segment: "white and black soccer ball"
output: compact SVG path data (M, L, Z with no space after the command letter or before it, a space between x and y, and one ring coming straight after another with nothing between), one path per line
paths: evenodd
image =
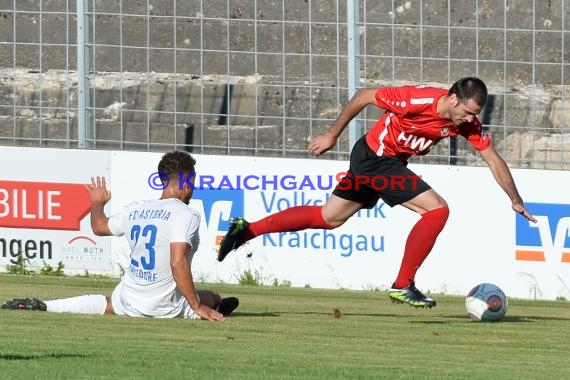
M466 310L469 318L474 321L488 322L499 321L505 316L508 308L508 299L504 292L496 285L489 283L481 283L473 288L468 294L465 301Z

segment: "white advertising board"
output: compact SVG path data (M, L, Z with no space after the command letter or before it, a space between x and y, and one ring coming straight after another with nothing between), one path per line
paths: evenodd
M251 222L292 206L323 204L331 192L338 175L348 169L347 162L313 159L289 159L195 155L198 161L196 186L206 188L196 190L190 205L203 215L201 230L201 248L193 261L194 275L204 281L236 283L246 269L268 284L289 282L294 286L307 286L323 288L384 289L389 287L397 275L408 233L420 216L402 207L391 208L380 201L372 210L362 210L342 226L332 231L316 230L270 234L254 239L219 263L216 259L217 246L232 216L244 216ZM541 299L570 298L570 291L567 285L570 278L569 237L570 199L563 187L570 179L570 174L562 171L512 170L520 192L540 222L534 225L512 211L509 200L486 167L465 167L409 165L448 201L452 213L432 252L418 273L416 280L421 289L450 294L464 295L479 282L492 282L502 287L510 296ZM149 187L149 178L156 170L159 155L117 152L113 157L113 184L114 204L125 204L133 197L158 197L158 192ZM125 246L112 250L125 253Z
M402 207L391 208L380 201L374 209L361 211L342 226L332 231L316 230L270 234L254 239L219 263L216 259L217 244L225 233L230 217L243 215L251 222L293 206L323 204L332 191L338 175L348 169L348 162L319 159L288 159L194 155L197 160L197 188L190 205L202 215L200 248L193 261L194 278L201 281L237 283L246 269L268 284L290 282L292 286L321 288L384 289L389 287L397 275L407 235L420 216ZM497 184L488 168L422 165L411 164L410 168L423 177L449 204L451 211L449 219L432 252L418 272L416 281L420 290L463 295L479 282L494 282L512 297L545 299L570 298L570 196L565 189L570 180L570 173L563 171L531 170L513 170L513 175L528 208L538 220L537 224L530 223L511 210L509 199ZM5 183L19 181L73 184L85 183L93 175L106 175L113 197L106 210L110 215L135 200L160 198L155 176L161 153L121 152L19 148L0 148L0 158L18 162L19 167L9 167L2 171L3 189L12 189ZM80 220L78 229L25 225L6 218L6 196L0 190L0 221L2 225L0 265L8 265L16 248L28 245L31 261L40 267L47 254L33 253L33 240L39 248L41 241L50 240L52 248L48 263L55 265L64 258L65 269L97 271L116 274L119 267L126 268L129 252L126 239L117 237L99 238L91 233L87 213ZM100 255L91 255L88 247L72 248L81 240L84 246L94 241ZM44 195L44 209L50 203ZM36 212L28 207L27 215ZM56 197L51 204L62 200Z
M15 264L19 253L22 253L27 265L32 269L37 271L47 265L57 268L59 262L63 263L66 273L83 274L89 272L113 274L109 240L94 235L91 230L89 219L90 203L88 193L84 185L90 182L90 176L99 174L110 175L110 161L108 152L65 149L2 147L0 151L0 162L2 162L2 173L0 179L0 268Z

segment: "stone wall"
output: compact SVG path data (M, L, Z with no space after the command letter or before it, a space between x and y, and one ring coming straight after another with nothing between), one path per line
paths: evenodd
M227 1L197 1L157 2L147 9L147 1L129 0L118 2L95 0L89 31L94 31L91 51L94 148L164 150L188 144L197 152L217 154L256 154L304 158L307 141L328 125L347 101L346 28L342 23L346 18L346 8L336 9L337 0L317 0L293 2L234 0L226 9ZM482 116L500 152L516 167L567 168L570 123L568 91L570 53L562 50L562 23L564 11L557 2L531 2L525 1L507 2L508 8L498 8L495 1L478 0L478 15L473 3L450 2L453 8L447 12L447 1L418 3L406 1L392 9L392 0L361 1L362 86L394 85L419 81L445 87L461 76L477 74L487 82L493 98ZM77 136L76 20L74 2L44 0L41 20L37 1L16 2L18 13L13 13L13 1L0 1L0 144L76 146ZM448 163L449 147L443 143L421 162ZM458 140L458 163L475 164L474 152ZM339 144L336 157L346 158L348 146L346 133ZM364 125L369 126L380 113L369 108ZM230 102L226 99L229 84L232 90Z

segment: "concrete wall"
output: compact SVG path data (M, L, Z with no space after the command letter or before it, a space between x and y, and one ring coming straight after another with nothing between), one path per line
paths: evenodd
M232 1L228 10L226 1L188 1L158 2L147 11L147 2L132 0L117 2L95 0L89 30L94 32L91 60L93 66L92 97L95 107L93 135L98 148L160 150L187 142L187 126L194 126L191 141L201 153L250 154L302 156L309 138L328 126L347 99L346 82L346 27L335 23L346 20L346 7L336 8L337 0L285 3L267 0ZM362 85L377 86L422 81L445 87L460 76L476 74L485 80L496 97L486 111L486 121L501 152L517 167L563 168L568 145L568 87L570 53L562 50L562 13L558 2L537 2L525 1L509 2L507 11L492 1L478 0L477 18L475 4L454 2L448 15L447 1L424 2L421 10L417 2L404 2L392 11L392 0L361 2ZM38 2L16 2L17 13L12 12L13 1L0 1L0 106L0 144L69 146L68 139L77 139L76 31L75 2L48 0L42 1L42 18ZM234 85L229 117L219 124L228 83ZM472 163L472 151L459 143L459 162ZM446 162L447 145L432 152L433 162ZM379 113L369 109L366 124L370 125ZM340 144L341 156L348 150L345 136Z

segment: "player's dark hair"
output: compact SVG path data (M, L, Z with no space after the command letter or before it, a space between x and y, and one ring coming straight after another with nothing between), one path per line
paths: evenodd
M167 153L163 155L158 165L158 172L166 174L170 178L178 178L179 173L183 173L187 174L195 172L195 167L196 161L189 153L181 151L173 151Z
M488 94L486 85L482 80L476 77L466 77L462 78L455 82L449 90L448 95L455 94L460 102L463 102L472 99L480 106L483 107L486 103Z

